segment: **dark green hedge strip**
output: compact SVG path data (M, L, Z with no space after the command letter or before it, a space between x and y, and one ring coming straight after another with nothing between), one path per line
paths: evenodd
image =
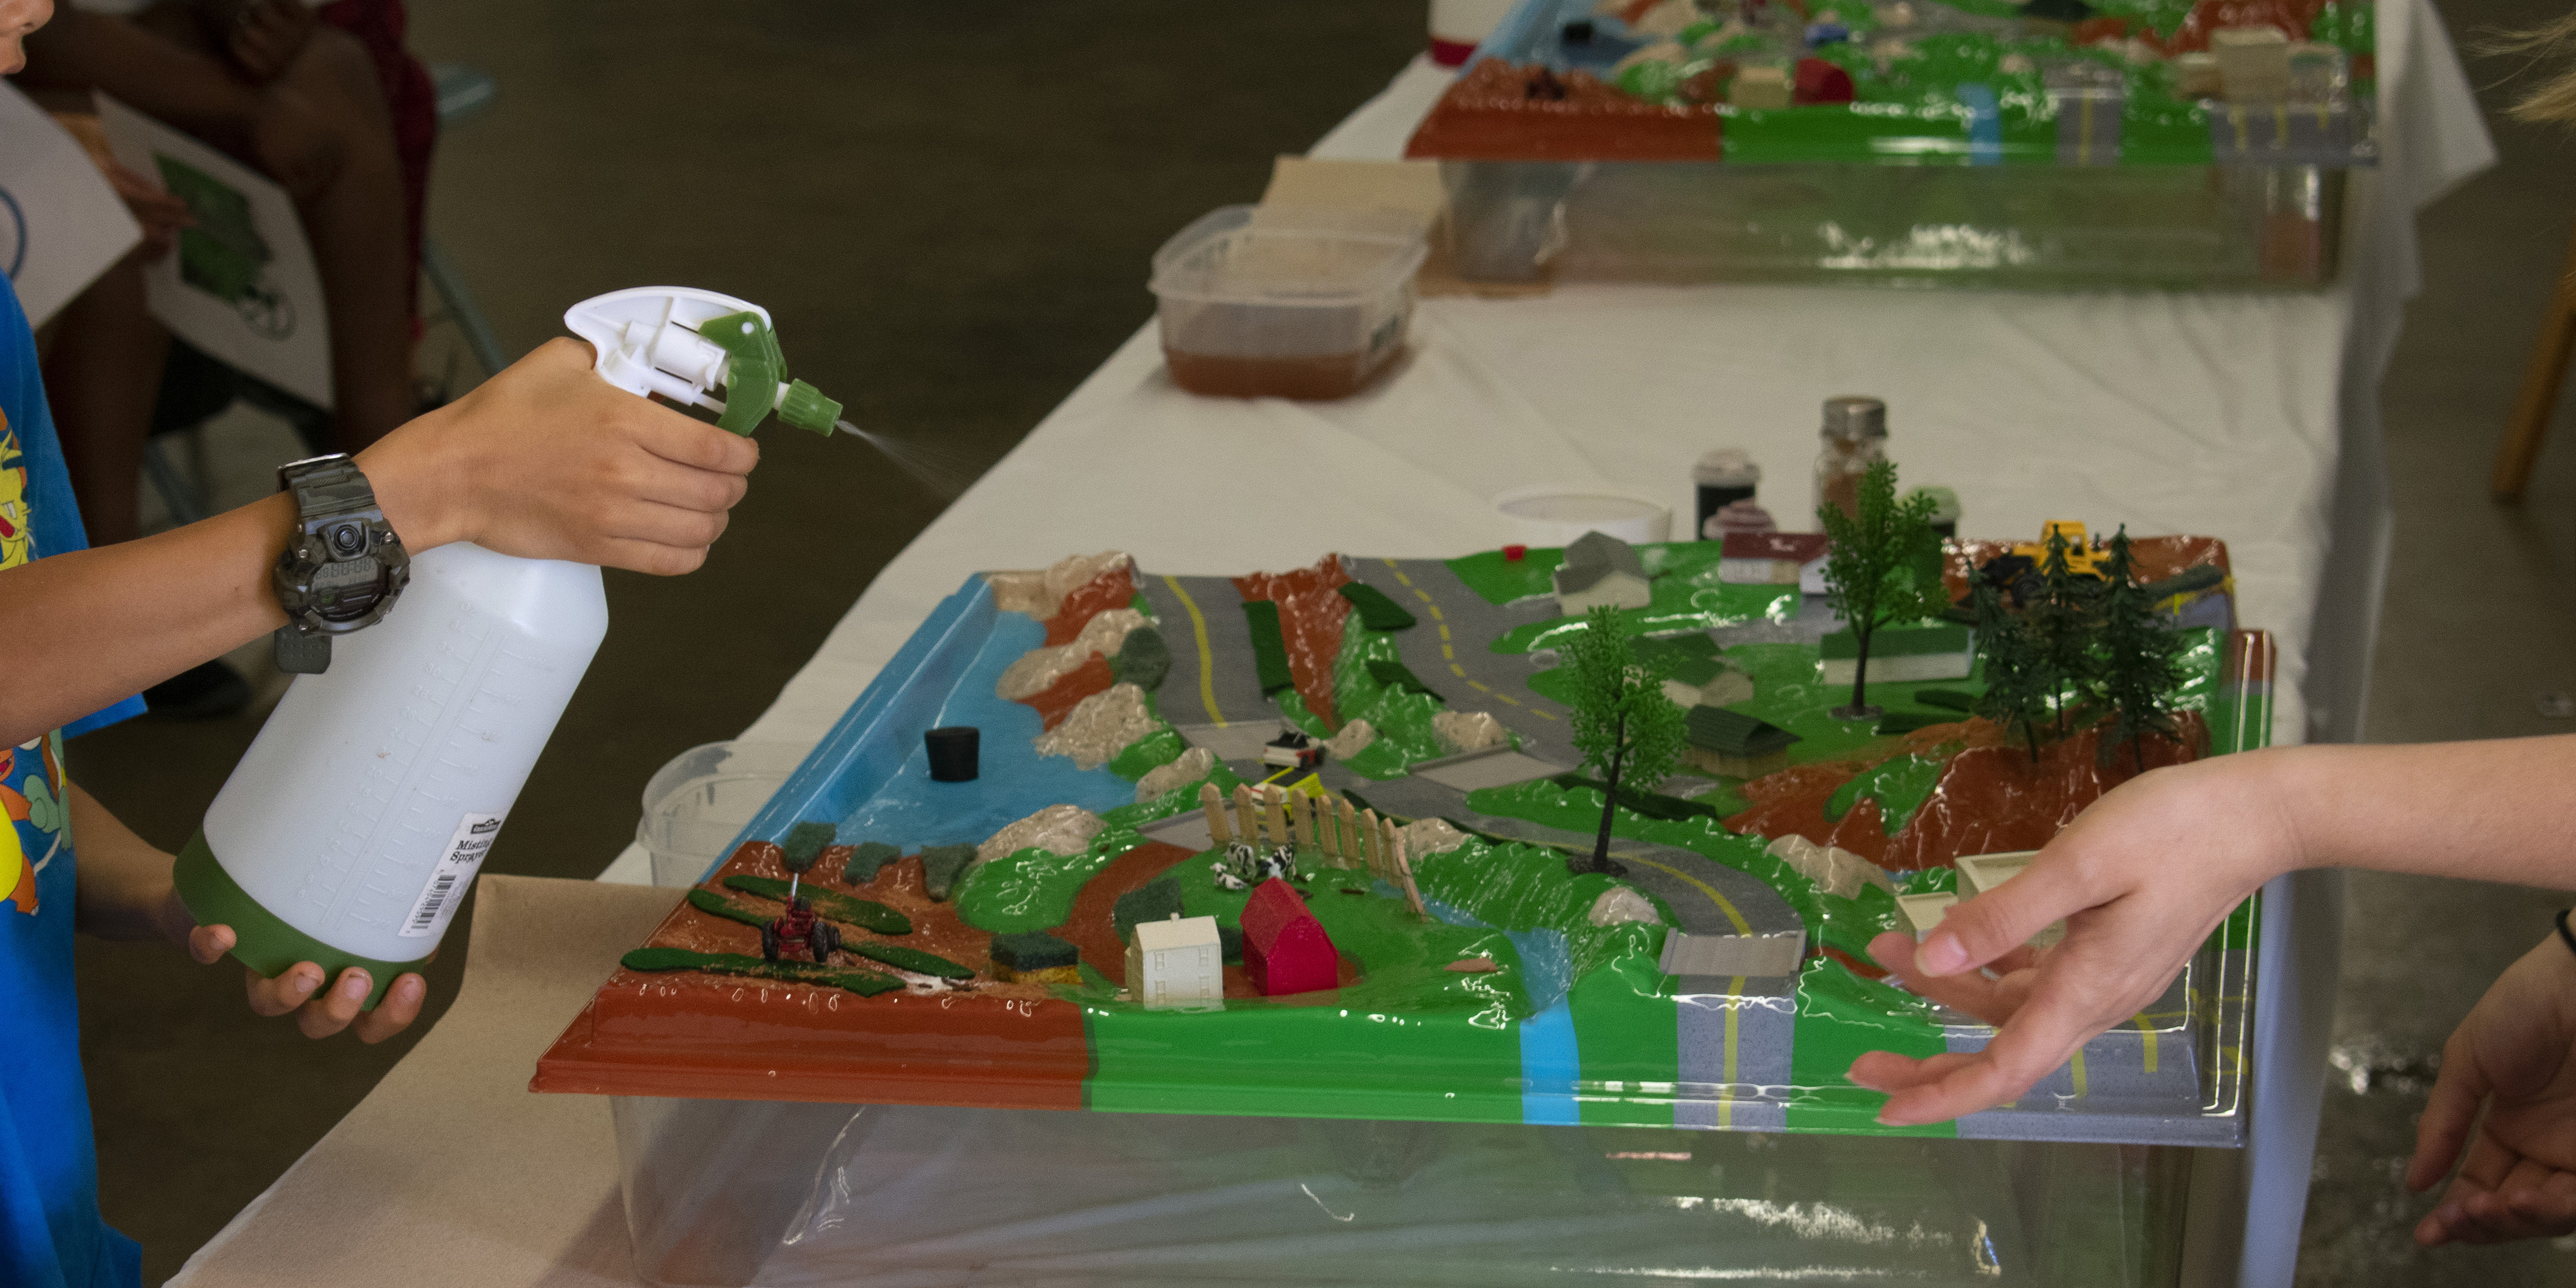
M1348 582L1338 588L1338 593L1351 603L1360 616L1363 625L1369 629L1380 631L1401 631L1417 625L1417 619L1410 611L1378 589L1363 582Z
M873 901L857 898L806 884L799 891L818 915L885 935L909 934L913 928L911 921L897 910ZM779 879L738 874L724 878L726 888L785 902L790 883Z
M648 972L695 970L710 973L834 987L865 997L902 989L903 983L894 977L868 971L797 962L770 963L761 958L743 954L715 954L675 948L649 947L628 952L620 961L627 969Z
M1293 688L1294 683L1281 626L1279 608L1273 600L1246 601L1243 606L1255 658L1258 681L1265 695Z

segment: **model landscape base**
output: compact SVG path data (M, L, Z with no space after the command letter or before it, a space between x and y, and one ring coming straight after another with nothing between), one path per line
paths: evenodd
M1869 684L1878 723L1834 720L1852 689L1824 682L1822 642L1837 623L1794 584L1726 579L1718 542L1635 547L1643 582L1619 623L1692 708L1693 767L1648 793L1622 789L1610 850L1625 876L1569 873L1568 855L1588 856L1604 803L1600 784L1577 773L1559 653L1585 620L1559 611L1556 550L1489 552L1446 561L1344 558L1236 579L1158 575L1114 553L973 578L925 623L721 862L607 982L539 1064L533 1089L594 1094L1308 1117L1876 1133L1880 1098L1842 1077L1862 1051L1973 1052L1992 1032L1890 982L1865 953L1876 933L1917 930L1969 889L1958 860L2032 850L2133 768L2265 744L2273 662L2267 635L2235 629L2223 545L2181 537L2137 539L2138 579L2177 588L2160 606L2184 639L2179 734L2107 755L2081 726L2038 747L1973 714L1982 674ZM2240 1143L2251 990L2252 903L2225 923L2159 1000L2010 1106L1907 1134L2210 1145ZM980 776L936 782L923 751L927 729L980 727ZM1953 597L2017 543L1957 541L1942 573ZM790 882L827 939L774 944Z

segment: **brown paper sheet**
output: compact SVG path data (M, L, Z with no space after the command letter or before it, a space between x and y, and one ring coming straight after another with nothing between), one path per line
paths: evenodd
M633 1284L608 1102L600 1097L532 1094L526 1089L535 1061L587 1002L626 948L641 942L678 901L675 889L492 875L480 881L465 977L449 1012L353 1111L185 1266L171 1284L195 1288L387 1288L461 1284L573 1288Z

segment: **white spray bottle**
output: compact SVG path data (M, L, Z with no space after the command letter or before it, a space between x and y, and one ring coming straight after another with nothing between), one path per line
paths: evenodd
M338 638L327 672L298 676L218 795L174 868L179 893L200 924L227 923L238 937L232 956L271 979L303 960L319 963L330 980L353 965L371 973L370 1009L398 974L418 967L434 950L606 631L607 608L599 569L584 564L515 558L459 542L413 556L408 586L382 623ZM802 381L789 381L766 311L738 299L696 289L655 287L616 292L578 304L565 315L568 327L596 348L598 374L620 388L718 412L720 427L748 435L774 407L782 420L829 436L841 408Z

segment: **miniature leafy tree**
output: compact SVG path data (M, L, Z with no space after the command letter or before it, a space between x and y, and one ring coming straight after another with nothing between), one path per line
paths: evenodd
M1940 582L1922 585L1916 575L1915 556L1929 538L1933 499L1920 494L1898 501L1895 466L1884 461L1872 463L1858 484L1856 514L1848 515L1832 503L1820 506L1817 512L1831 543L1825 573L1829 604L1842 618L1858 645L1852 703L1830 713L1842 720L1874 719L1880 712L1866 703L1866 672L1872 638L1881 627L1935 616L1950 607Z
M1977 700L1976 713L2025 738L2033 764L2039 761L2039 726L2053 715L2054 687L2046 682L2042 663L2022 619L2006 609L1997 587L1981 578L1972 589L1972 602L1976 617L1977 645L1983 665L1984 694Z
M2036 682L2043 686L2054 711L2057 736L2065 736L2067 708L2094 693L2100 675L2095 652L2102 582L2074 570L2070 556L2073 547L2060 532L2050 531L2039 572L2040 586L2037 595L2025 606L2021 621L2030 641Z
M2108 735L2099 743L2098 761L2106 767L2123 743L2131 749L2139 773L2145 770L2143 738L2151 733L2172 737L2178 729L2170 694L2182 679L2180 656L2185 641L2161 620L2149 592L2135 578L2129 541L2123 528L2111 539L2099 617L2100 696L2110 710Z
M1620 626L1617 608L1598 604L1590 610L1585 629L1565 646L1564 655L1573 683L1570 726L1576 748L1585 756L1584 767L1598 769L1608 788L1594 851L1588 858L1568 856L1569 872L1620 875L1625 870L1607 856L1617 798L1623 780L1657 785L1677 767L1684 750L1684 712L1663 693L1664 670L1640 660Z

